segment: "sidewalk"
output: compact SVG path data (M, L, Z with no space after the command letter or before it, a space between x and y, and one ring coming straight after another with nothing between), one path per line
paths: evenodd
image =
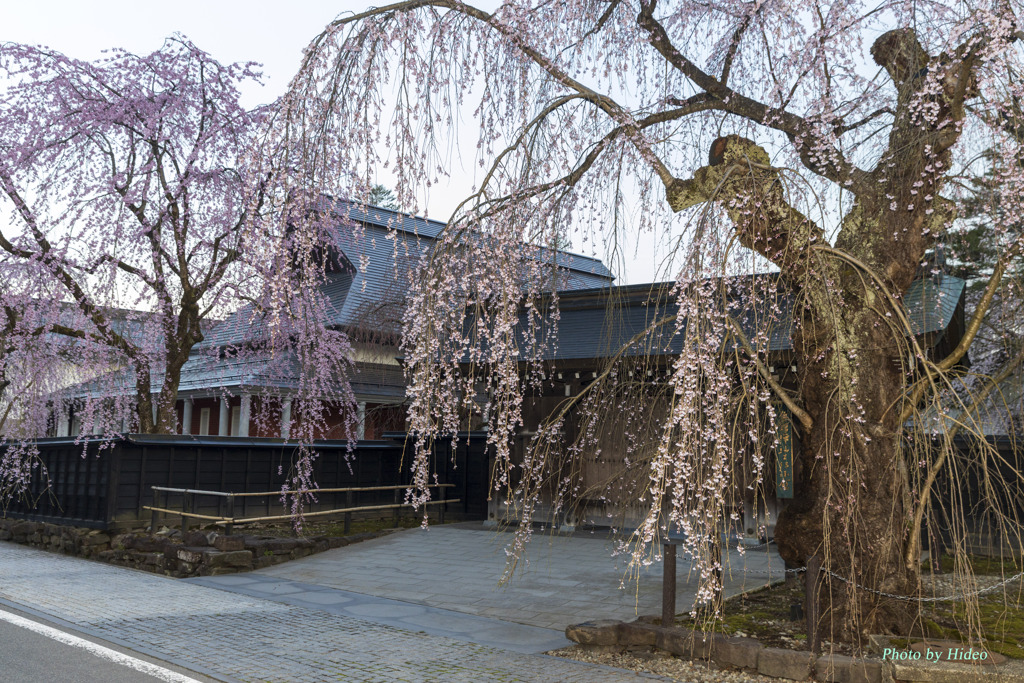
M661 679L537 654L528 654L397 627L324 610L331 605L310 600L305 608L204 586L0 542L0 601L87 633L224 681L296 681L301 683L339 680L388 683L395 681L573 681L597 683Z
M468 523L404 531L246 574L262 581L276 580L323 587L560 631L569 624L598 619L634 619L637 615L661 613L662 567L660 560L641 570L638 583L625 576L625 556L613 557L614 543L606 534L577 533L570 536L555 536L538 531L527 548L527 558L507 585L498 586L507 561L505 550L513 535ZM777 580L784 578L784 563L773 549L750 550L741 555L734 547L726 554L724 580L727 597L768 584L767 573ZM697 580L682 557L677 564L677 612L689 611L695 597ZM238 577L215 577L201 580L204 584L232 589Z

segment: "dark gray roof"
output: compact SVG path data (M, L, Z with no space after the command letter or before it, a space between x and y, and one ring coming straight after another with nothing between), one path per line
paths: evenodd
M625 353L629 356L670 356L678 354L682 349L685 320L678 328L675 320L662 323L645 334L640 334L659 321L678 314L678 307L671 295L676 283L650 283L646 284L559 292L557 334L553 343L536 345L533 353L522 347L520 357L541 360L581 360L611 357L639 334L639 340ZM731 315L737 320L753 344L772 353L791 350L791 314L794 296L787 289L775 286L779 274L764 274L751 277L732 278L716 281L725 291ZM948 327L964 294L965 281L948 275L915 280L904 297L904 305L915 335L938 332ZM520 315L518 338L529 339L525 312ZM551 324L546 320L535 334L534 339L544 339ZM543 303L537 308L546 310Z
M279 389L288 394L298 388L298 363L292 354L271 360L254 355L219 357L214 353L195 353L183 368L178 390L180 396L196 393L225 390L234 393L244 389ZM405 399L405 381L401 366L376 363L358 363L350 372L348 378L353 392L362 399L375 399L388 402ZM128 369L123 368L85 382L71 389L71 395L99 397L119 393L125 395L134 393L134 374ZM150 389L154 394L160 391L163 377L161 369L153 372Z
M445 227L443 223L377 207L365 207L339 200L331 205L341 224L338 235L339 271L328 274L322 289L330 301L329 325L393 334L399 332L406 296L410 286L409 279L423 259L429 255ZM554 262L565 271L564 285L567 289L592 288L608 285L615 278L601 261L589 257L537 247L523 247L532 251L531 257L542 262ZM255 331L251 309L243 308L224 321L210 332L199 348L220 347L240 344ZM360 223L361 230L345 229L345 220Z

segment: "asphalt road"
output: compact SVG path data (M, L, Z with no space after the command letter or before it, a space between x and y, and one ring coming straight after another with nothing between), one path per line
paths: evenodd
M56 626L10 608L0 607L0 681L11 683L185 683L191 681L206 683L213 680L149 658L122 647Z

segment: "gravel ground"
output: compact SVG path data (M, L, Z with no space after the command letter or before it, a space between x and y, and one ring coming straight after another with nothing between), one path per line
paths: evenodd
M959 595L965 591L963 581L950 572L945 574L933 575L922 574L922 583L926 595L931 594L937 596L948 596ZM972 585L967 587L967 592L985 590L1003 582L1007 577L988 575L975 575L972 580ZM1006 591L1020 590L1021 580L1006 583ZM998 595L999 590L992 593Z
M590 651L578 646L574 646L550 652L548 654L580 661L627 669L642 673L649 673L688 683L779 683L779 679L750 674L735 670L721 670L666 654L637 652L633 653L614 653Z
M649 652L618 653L589 650L578 645L547 653L550 655L662 676L677 681L689 683L778 683L779 679L752 674L736 670L723 670L663 653ZM952 595L962 591L963 587L956 582L951 574L929 576L923 574L922 579L926 594L941 595ZM1003 577L993 576L976 576L974 590L982 590L1001 582ZM1018 587L1019 581L1012 584Z

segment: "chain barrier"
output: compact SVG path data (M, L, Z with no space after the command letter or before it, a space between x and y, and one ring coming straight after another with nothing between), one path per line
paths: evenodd
M823 569L823 571L833 577L858 589L874 594L894 599L911 602L925 602L958 601L974 596L982 596L996 591L1007 584L1024 577L1024 571L1017 574L989 587L975 591L971 593L948 596L920 597L897 595L862 586L828 569Z
M991 586L970 593L947 596L919 597L894 594L865 587L838 574L828 569L822 568L823 572L857 589L888 598L910 602L923 602L960 601L965 600L969 597L979 597L995 592L1006 585L1024 577L1024 571L1019 573ZM772 579L780 576L778 571L750 571L743 571L744 577ZM776 542L772 539L757 546L742 546L743 552L766 548ZM779 570L786 574L796 574L806 572L806 567Z
M785 569L781 569L774 571L770 570L766 572L762 571L755 571L747 570L743 571L744 576L755 578L774 578L778 577L780 573L792 574L801 573L806 571L806 567L798 567L800 568Z
M911 602L932 602L965 600L969 597L983 596L997 591L1006 585L1024 577L1024 571L1019 573L991 586L970 593L947 596L919 597L894 594L869 588L852 581L830 570L824 568L821 570L834 578L863 591L889 598ZM779 572L744 571L744 576L752 578L775 578L779 576ZM794 574L806 572L806 567L779 570L786 574Z

